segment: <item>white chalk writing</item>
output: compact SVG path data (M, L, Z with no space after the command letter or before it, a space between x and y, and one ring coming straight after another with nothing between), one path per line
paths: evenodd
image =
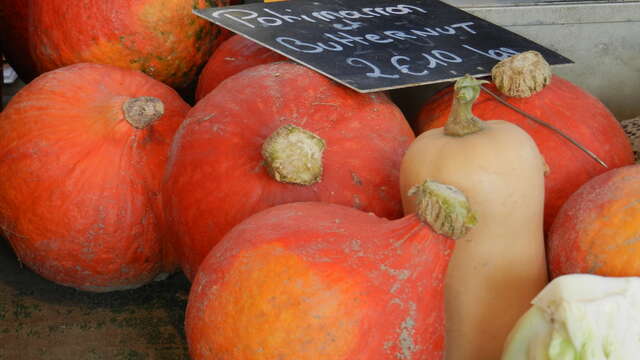
M306 22L328 22L343 21L352 27L355 23L350 20L388 16L403 15L413 13L426 13L428 11L417 6L403 4L399 4L394 6L380 7L369 7L356 10L322 11L316 11L309 14L293 14L292 9L286 9L278 11L271 9L262 9L271 16L262 16L257 12L248 9L230 8L223 8L212 12L211 16L217 18L224 17L238 23L250 28L279 26L287 23ZM344 30L344 25L338 24Z

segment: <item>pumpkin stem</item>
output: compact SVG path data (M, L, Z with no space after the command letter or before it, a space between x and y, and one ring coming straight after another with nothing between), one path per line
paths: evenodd
M325 146L325 141L313 133L297 126L289 124L281 127L269 136L263 145L261 152L268 172L276 181L304 185L310 185L320 181L323 170L322 157Z
M457 80L454 86L454 95L452 108L447 122L444 127L444 131L445 135L454 136L465 136L482 130L485 126L484 122L472 114L472 105L479 95L480 91L480 85L488 82L483 80L478 80L469 75L467 75Z
M541 54L535 51L528 51L515 55L501 61L493 67L491 72L493 81L497 88L504 94L511 97L524 98L529 97L540 91L550 83L552 74L550 66L542 56Z
M476 216L471 209L468 201L465 195L458 189L450 185L446 185L432 180L427 180L423 183L412 187L409 191L409 196L416 196L417 208L417 216L424 222L428 224L438 233L454 239L457 239L465 235L477 222Z
M135 128L140 129L144 128L163 115L164 111L164 105L160 99L153 97L144 97L130 98L123 105L124 118Z

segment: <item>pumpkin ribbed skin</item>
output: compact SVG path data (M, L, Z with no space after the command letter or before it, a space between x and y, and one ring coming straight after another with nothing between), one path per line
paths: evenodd
M606 276L640 276L640 201L640 165L632 165L611 170L592 179L579 188L562 207L551 228L548 241L548 255L551 274L554 278L565 274L578 273L589 273Z
M528 98L505 98L512 104L528 113L553 125L573 138L604 161L610 169L633 164L633 154L630 143L617 120L599 100L565 79L554 75L550 84L540 92ZM550 170L545 179L545 233L549 229L559 209L569 196L588 180L608 170L556 133L532 121L499 103L489 95L482 92L473 107L474 114L484 120L500 119L511 122L521 127L534 139ZM449 114L452 92L450 87L433 96L422 108L415 125L420 133L427 130L444 126ZM498 92L492 84L486 86L493 91Z
M162 242L163 226L160 193L160 183L172 137L189 108L171 88L139 72L99 64L76 64L41 75L21 90L0 115L0 173L6 174L0 184L0 224L21 262L42 276L57 283L89 291L107 291L135 287L150 281L162 271L172 270L175 265L169 251ZM124 118L122 108L125 101L141 96L150 96L160 99L164 105L164 114L144 129L133 128Z
M205 96L221 82L230 76L252 66L278 61L285 60L287 58L240 35L233 35L222 43L214 52L199 76L196 92L196 100L199 100Z
M174 140L163 190L167 197L166 208L180 251L183 270L191 280L200 262L225 233L246 217L265 208L284 203L300 201L322 201L352 206L390 219L403 216L398 186L400 161L414 135L399 109L382 94L359 94L304 67L286 61L253 67L230 77L197 103L189 113ZM311 185L281 183L272 178L263 165L261 149L266 139L277 129L288 124L295 125L314 133L327 142L322 159L324 166L321 181Z
M208 0L88 0L79 5L77 1L63 0L32 1L30 13L31 29L30 37L31 53L40 73L75 63L84 62L103 63L141 71L176 88L183 88L195 79L197 73L207 60L216 44L219 28L192 13L192 9L213 6Z
M223 359L230 360L271 359L292 359L301 360L322 359L343 360L442 359L444 350L444 277L455 242L434 232L414 215L391 221L345 206L315 202L280 205L263 211L247 219L230 231L205 259L192 285L187 308L185 326L191 357L195 360Z

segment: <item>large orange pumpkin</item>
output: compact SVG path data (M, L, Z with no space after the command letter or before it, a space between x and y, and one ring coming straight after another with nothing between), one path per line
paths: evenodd
M240 35L235 35L227 39L216 49L199 76L196 92L196 100L200 100L218 85L222 81L232 75L252 66L278 61L285 60L284 56L258 44Z
M7 9L15 6L19 9L27 8L26 26L19 26L23 30L28 30L27 43L30 48L28 52L40 73L75 63L86 62L104 63L141 71L176 88L184 88L193 81L217 44L220 31L218 27L192 13L192 9L214 6L215 2L206 0L113 0L109 1L87 0L82 2L63 0L38 1L32 0L1 0L8 4ZM18 38L25 36L20 32L7 35L17 39L10 43L19 48Z
M590 180L571 196L561 209L550 230L548 241L548 252L549 266L553 277L574 273L589 273L607 276L640 276L640 165L632 165L611 170Z
M3 176L0 186L0 225L21 262L45 278L61 284L89 291L106 291L136 287L175 267L170 251L163 242L163 225L160 194L161 179L172 137L189 109L173 89L139 72L99 64L77 64L43 74L19 91L0 115L0 172Z
M615 168L633 163L633 154L630 143L617 120L599 100L565 79L554 75L550 83L541 91L527 98L504 97L509 103L553 125L576 140L582 145L594 153L607 164L609 169ZM545 214L544 225L547 232L561 206L572 193L591 178L608 170L558 134L532 121L503 105L483 91L474 105L474 112L480 119L502 119L516 124L525 130L534 139L550 170L545 179ZM419 132L444 126L449 114L452 94L452 88L446 88L429 100L422 108L416 123ZM498 92L492 83L486 86L493 92Z
M444 278L455 242L420 222L429 206L422 208L419 215L413 214L398 220L389 221L346 206L316 202L282 204L263 211L245 220L231 230L206 258L200 268L192 286L187 308L185 326L191 355L194 360L294 359L299 360L325 359L340 360L443 359L445 338L444 323ZM449 236L464 234L467 228L454 225L455 221L444 224L456 212L443 210L444 216L430 218L439 220L443 226L433 229L456 229Z
M225 233L246 217L268 207L289 202L314 200L348 205L389 218L402 217L402 208L398 186L400 161L414 135L400 110L381 93L361 94L340 85L305 67L286 61L252 67L228 78L194 106L177 134L171 151L164 189L168 218L173 225L184 272L192 279L200 262Z

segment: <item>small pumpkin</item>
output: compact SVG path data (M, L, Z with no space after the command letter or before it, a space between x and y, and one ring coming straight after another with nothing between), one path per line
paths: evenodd
M163 273L173 271L176 266L171 250L164 241L164 225L160 194L161 180L171 140L189 107L173 89L139 72L100 64L76 64L41 75L19 91L0 115L0 173L5 174L0 184L0 226L21 262L40 275L57 283L83 290L101 292L136 287L146 283Z
M610 169L633 164L633 153L630 144L617 120L600 101L579 87L556 75L551 75L548 64L537 53L527 52L515 56L499 67L493 72L494 82L500 84L499 90L508 96L503 99L532 115L549 123L574 139L605 162L608 168L603 167L575 146L555 132L532 121L517 112L506 107L485 93L481 93L474 107L475 114L481 119L502 119L520 126L534 139L549 168L545 181L545 232L547 232L560 207L570 195L589 179ZM418 133L444 126L447 119L454 90L450 87L433 96L423 107L416 122ZM488 83L487 88L494 92L498 92L498 86Z
M222 81L232 75L245 69L256 65L279 61L286 60L287 58L241 35L233 35L222 43L212 54L199 76L196 92L196 101L201 99L217 86Z
M184 89L193 81L217 44L220 28L192 13L193 9L213 6L213 2L206 0L118 0L107 1L85 0L80 7L76 1L64 0L37 1L28 0L28 4L17 6L21 8L28 6L27 22L29 54L40 73L75 63L88 62L108 64L141 71L175 88ZM17 33L9 35L19 37L25 34Z
M554 278L564 274L579 273L588 273L606 276L640 276L640 236L640 165L631 165L608 171L592 179L579 188L567 201L561 209L552 226L548 240L548 255L551 274Z
M400 169L400 185L405 214L413 213L418 209L408 193L410 189L428 179L453 185L465 194L477 217L478 225L458 241L447 275L446 287L447 339L447 360L499 359L505 339L516 321L529 306L531 300L547 283L543 226L544 186L544 161L532 138L518 126L503 120L480 120L470 111L480 92L481 82L467 75L455 83L451 114L444 128L431 129L419 135L406 152Z
M303 360L320 359L345 360L442 359L444 350L444 281L448 262L455 245L450 236L461 235L469 228L456 226L473 215L462 193L441 184L426 182L417 193L422 205L419 213L391 221L342 205L314 202L289 203L264 210L248 218L232 229L205 259L192 285L186 312L185 328L191 356L194 360L289 359Z
M255 66L230 77L197 103L189 113L174 140L165 181L166 209L180 255L183 272L192 280L201 261L226 232L245 218L265 208L289 202L306 201L322 201L351 206L386 218L397 218L403 216L397 180L401 158L414 137L412 130L399 109L383 93L361 94L342 86L306 67L287 62L279 62Z

